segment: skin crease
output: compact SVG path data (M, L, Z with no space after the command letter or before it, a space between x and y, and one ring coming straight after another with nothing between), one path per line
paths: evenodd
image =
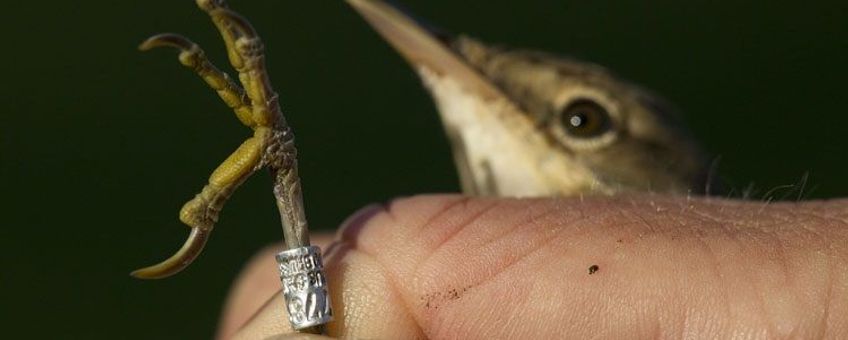
M493 199L443 195L398 199L384 205L367 207L347 220L326 252L325 263L337 319L328 328L329 335L350 338L681 338L848 338L848 215L848 200L783 203L748 202L707 198L689 198L646 194L629 196L546 199ZM223 313L219 339L310 338L290 333L271 249L264 250L247 266L237 282Z

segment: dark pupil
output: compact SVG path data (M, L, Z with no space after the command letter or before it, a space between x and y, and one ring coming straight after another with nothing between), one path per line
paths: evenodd
M600 135L607 131L610 127L610 121L606 110L596 103L588 100L581 100L570 105L565 109L561 117L563 126L568 133L573 136L583 138L595 137Z

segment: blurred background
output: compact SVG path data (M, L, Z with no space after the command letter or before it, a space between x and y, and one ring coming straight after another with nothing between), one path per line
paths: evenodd
M139 53L135 46L154 32L181 32L201 44L220 67L228 70L223 46L208 18L190 1L19 1L5 3L3 52L0 56L0 215L0 311L4 332L36 338L206 339L213 336L224 296L241 265L259 248L282 238L266 172L247 182L227 206L203 256L184 273L167 280L153 282L130 279L130 270L165 259L182 244L189 230L177 221L177 210L202 187L210 173L249 133L206 85L177 63L174 50ZM740 191L752 184L757 199L772 189L799 182L808 173L803 198L828 198L848 195L847 131L848 3L836 0L796 1L571 1L411 0L404 3L417 14L449 30L467 33L487 41L548 50L597 62L668 97L684 112L686 120L711 153L722 157L719 170L728 187ZM356 209L368 203L416 193L458 191L452 159L432 102L409 67L342 1L231 0L231 5L250 19L266 41L270 72L285 112L296 133L308 216L312 226L330 231ZM771 197L798 199L798 189L777 189Z

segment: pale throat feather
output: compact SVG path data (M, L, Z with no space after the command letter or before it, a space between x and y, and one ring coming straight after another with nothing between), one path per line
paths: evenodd
M505 99L485 100L464 88L461 83L447 75L440 74L420 65L417 70L433 97L453 148L464 191L468 194L491 196L530 197L569 195L582 192L605 191L591 172L559 152L553 150L549 144L538 132L530 119L518 112L514 105Z

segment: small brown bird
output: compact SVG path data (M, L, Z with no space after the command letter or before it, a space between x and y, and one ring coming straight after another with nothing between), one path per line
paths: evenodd
M645 191L683 194L704 192L706 186L706 161L698 146L662 100L646 90L617 78L601 66L539 52L492 47L472 38L461 36L455 38L434 32L393 6L378 0L347 0L415 69L437 104L446 133L450 140L464 193L491 196L554 196L584 194L613 194L630 191Z

